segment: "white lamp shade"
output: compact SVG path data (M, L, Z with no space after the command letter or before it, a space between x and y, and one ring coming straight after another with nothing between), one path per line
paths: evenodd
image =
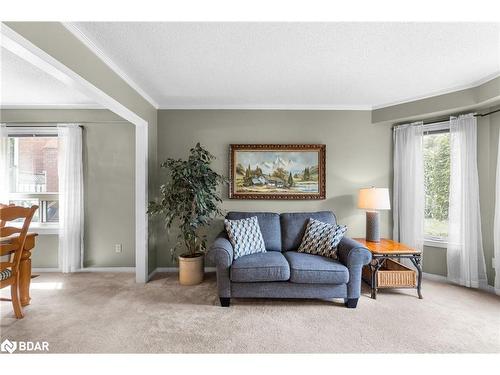
M376 188L364 188L359 190L358 203L358 208L370 210L388 210L391 208L390 203L389 192L388 188Z

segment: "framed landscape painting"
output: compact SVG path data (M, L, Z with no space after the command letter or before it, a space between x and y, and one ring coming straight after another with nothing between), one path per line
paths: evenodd
M231 144L230 149L230 181L229 198L234 199L287 199L294 200L325 199L326 182L326 145L308 144L283 145L279 144L259 144L255 145L241 144Z

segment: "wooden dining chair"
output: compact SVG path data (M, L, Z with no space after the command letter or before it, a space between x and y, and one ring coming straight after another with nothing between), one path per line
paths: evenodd
M19 267L28 229L34 214L39 207L35 205L29 208L9 205L10 206L0 205L0 256L9 256L9 262L0 262L0 289L11 286L11 298L7 301L12 301L14 312L18 319L23 318L23 314L19 296ZM10 222L18 219L24 219L22 228L6 225Z
M14 206L16 205L12 204L4 204L0 203L0 209L5 207ZM0 228L5 226L6 222L2 220L0 220Z

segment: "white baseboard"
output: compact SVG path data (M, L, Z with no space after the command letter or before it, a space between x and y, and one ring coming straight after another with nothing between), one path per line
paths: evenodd
M496 288L495 287L488 284L486 287L479 288L486 291L500 296L500 289Z
M157 267L154 272L157 273L162 272L166 272L168 273L173 272L178 272L179 270L179 268L177 267Z
M149 280L156 274L159 273L175 273L179 271L179 268L177 267L158 267L150 273L148 277L148 281ZM215 272L217 268L213 267L205 267L205 272Z
M135 272L135 267L87 267L76 272L128 272L132 273ZM423 272L423 278L434 281L452 284L445 276L428 273ZM174 272L178 272L179 268L177 267L158 267L149 274L148 279L149 280L157 273L164 272L169 273ZM60 268L32 268L32 273L48 273L61 272ZM494 287L490 285L485 287L479 288L486 291L500 296L500 289ZM205 272L215 272L216 268L214 267L205 267Z
M434 274L423 272L423 278L426 279L443 282L449 283L449 282L445 276Z
M80 269L76 272L116 272L127 273L127 272L131 273L135 273L135 267L86 267L81 269Z
M147 280L148 281L150 281L153 276L157 273L157 269L154 270L150 273L149 274Z
M128 272L133 273L135 272L135 267L85 267L87 268L80 269L75 272L117 272L124 273ZM39 268L32 268L32 272L38 273L53 272L61 272L61 268L48 268L43 267Z
M178 272L180 268L176 267L158 267L151 273L166 272ZM216 268L214 267L206 267L204 268L205 272L215 272Z
M441 282L453 285L459 285L448 280L445 276L427 273L423 272L423 278L434 281ZM477 288L474 289L479 289L493 294L500 295L500 289L494 287L488 284L486 285L481 285Z
M32 273L43 273L56 272L60 272L62 271L58 268L49 268L43 267L41 268L32 268Z

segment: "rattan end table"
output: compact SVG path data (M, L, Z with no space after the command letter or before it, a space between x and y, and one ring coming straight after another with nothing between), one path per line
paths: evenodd
M364 245L372 254L372 261L367 267L363 275L367 275L371 289L371 298L376 299L378 288L417 288L418 299L422 299L421 287L422 281L422 269L421 265L422 259L422 252L401 243L388 239L381 239L380 242L372 242L362 238L356 238L354 239ZM416 276L415 271L395 261L397 259L409 259L417 269ZM382 279L384 285L379 285ZM380 276L384 276L383 280Z

